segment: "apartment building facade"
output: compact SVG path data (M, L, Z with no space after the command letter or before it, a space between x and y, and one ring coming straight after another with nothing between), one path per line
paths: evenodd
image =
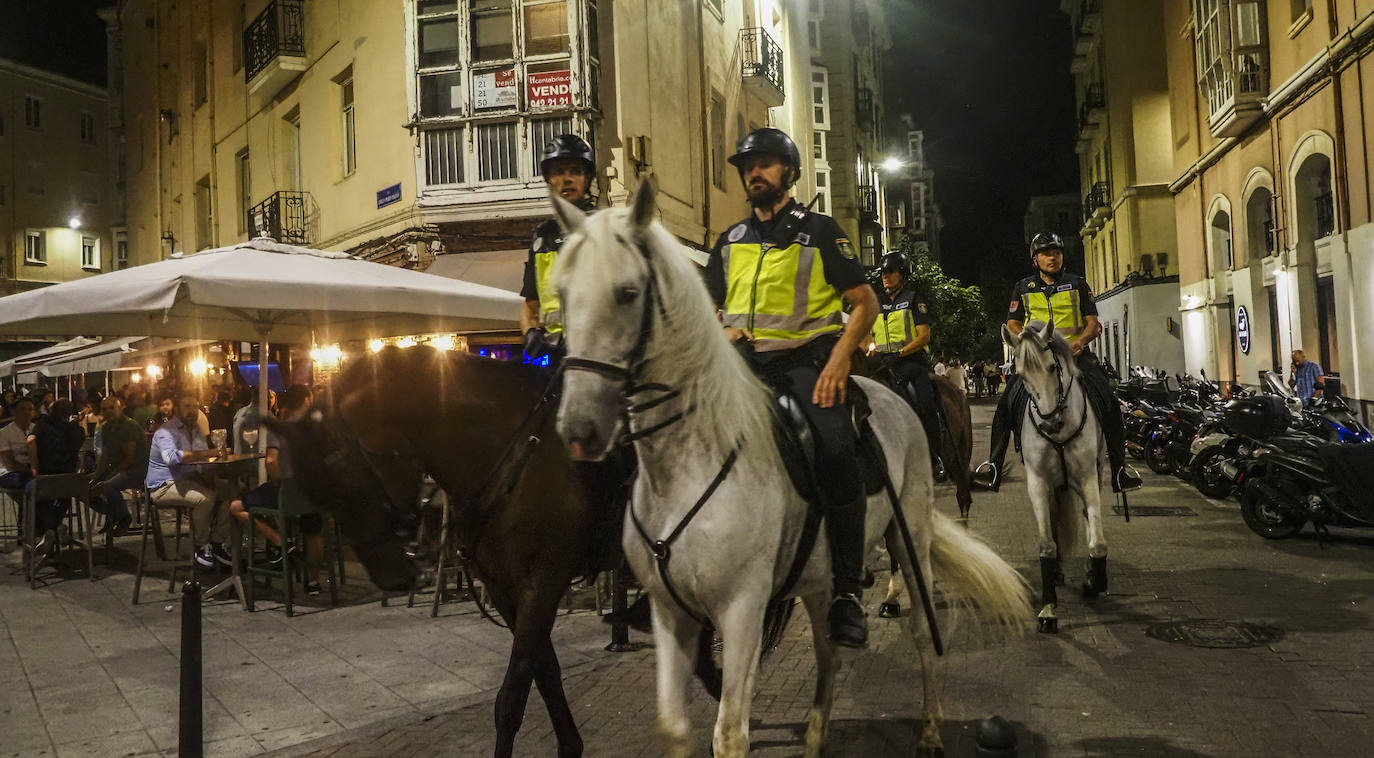
M657 181L662 221L684 242L703 248L749 211L738 177L726 161L740 136L758 126L774 125L792 133L804 150L798 197L814 195L815 166L809 150L813 109L807 86L812 64L806 0L403 0L208 0L202 3L124 0L106 17L120 61L111 67L127 187L126 234L137 263L266 234L286 241L354 252L371 259L516 288L531 230L550 213L538 163L543 145L556 133L582 133L598 152L597 191L605 203L622 204L644 174Z
M894 247L904 236L912 240L914 250L938 263L941 259L940 234L944 224L935 193L935 172L926 162L924 131L913 129L913 117L904 113L900 121L906 127L904 149L895 152L882 161L882 176L886 194L887 222L887 247Z
M1374 354L1367 332L1374 319L1374 301L1362 296L1374 283L1374 215L1367 143L1374 125L1374 106L1365 72L1374 73L1374 3L1369 0L1171 0L1165 4L1165 35L1174 112L1174 194L1180 243L1183 319L1188 368L1254 386L1261 371L1276 370L1286 377L1292 349L1300 349L1342 380L1342 394L1362 401L1367 416L1374 397Z
M1082 218L1082 199L1076 194L1037 195L1029 198L1023 220L1024 240L1028 251L1031 240L1039 233L1054 233L1059 235L1064 242L1065 264L1069 271L1083 272L1085 263L1079 234Z
M834 216L855 244L864 265L875 265L888 242L886 189L880 172L885 144L882 54L892 45L879 0L808 0L807 37L811 54L812 133L810 139L813 168L814 209ZM809 202L812 198L804 186L798 196Z
M1184 348L1179 320L1178 245L1170 183L1175 176L1171 160L1169 79L1164 50L1158 42L1165 29L1163 5L1152 2L1107 2L1103 0L1064 0L1061 6L1074 28L1075 48L1071 65L1077 91L1080 176L1083 192L1081 237L1087 278L1095 294L1103 331L1095 348L1116 367L1146 366L1174 373L1184 370Z
M92 275L123 265L111 235L112 192L108 184L107 92L102 88L18 63L0 60L0 241L0 296Z

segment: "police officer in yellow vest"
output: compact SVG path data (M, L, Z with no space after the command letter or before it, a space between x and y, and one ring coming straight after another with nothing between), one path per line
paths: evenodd
M1100 333L1097 311L1090 288L1083 278L1064 271L1063 242L1056 233L1040 233L1031 242L1031 256L1038 273L1022 279L1014 288L1006 323L1010 331L1020 334L1026 321L1040 320L1052 324L1057 332L1069 340L1091 401L1103 428L1112 475L1113 492L1123 492L1139 488L1142 480L1125 463L1125 436L1121 416L1106 374L1088 346ZM1014 421L1021 418L1025 411L1028 394L1013 374L994 414L990 458L974 472L973 482L996 492L1000 487L1005 457Z
M899 392L906 397L920 418L929 439L932 457L936 457L941 447L939 420L931 374L929 343L932 337L932 318L926 303L909 281L910 275L905 254L890 251L881 261L883 291L878 294L880 314L873 327L874 351L883 367L887 369Z
M751 365L766 381L796 397L817 433L817 478L822 490L834 578L834 597L829 613L829 639L846 646L862 647L867 644L867 623L860 601L862 590L865 499L846 392L852 354L869 340L879 306L848 238L832 218L812 212L791 198L790 189L801 173L801 157L793 140L779 129L762 128L745 135L728 161L737 168L754 213L726 231L716 243L705 272L707 286L720 310L727 338L749 342ZM846 301L852 308L846 324L843 314Z
M556 364L562 355L562 313L552 272L564 235L556 220L550 218L537 229L532 239L520 295L526 300L520 316L520 325L525 337L525 352L534 359L549 354L551 364ZM596 165L592 148L580 137L571 133L557 136L546 145L540 167L544 180L565 200L589 212L594 209L595 203L589 192L596 173Z

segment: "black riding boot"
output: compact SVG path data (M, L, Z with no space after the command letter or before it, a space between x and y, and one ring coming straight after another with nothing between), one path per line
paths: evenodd
M856 648L866 647L868 635L866 618L861 602L864 569L863 560L864 524L866 512L866 498L862 497L841 507L833 507L825 520L830 543L834 581L834 595L828 616L829 639L838 645Z
M1078 364L1090 390L1090 395L1101 424L1107 449L1107 454L1112 474L1111 481L1113 492L1120 493L1140 488L1143 480L1126 464L1124 424L1108 380L1100 365L1093 356L1085 352L1079 356Z
M999 491L1004 469L1004 462L1011 436L1010 409L1013 394L1009 391L1003 393L996 408L992 422L989 458L974 471L971 480L975 486L995 492Z

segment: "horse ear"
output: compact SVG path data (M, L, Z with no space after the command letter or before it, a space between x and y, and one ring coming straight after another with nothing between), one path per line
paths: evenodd
M636 192L631 210L631 219L635 227L639 229L645 229L656 217L656 187L646 174L642 176Z
M1002 336L1004 342L1014 348L1016 348L1019 344L1021 339L1020 335L1013 333L1007 325L1003 323L1002 330Z
M550 184L549 189L549 195L558 223L565 233L570 234L580 231L585 224L587 214L579 208L564 200L556 193Z

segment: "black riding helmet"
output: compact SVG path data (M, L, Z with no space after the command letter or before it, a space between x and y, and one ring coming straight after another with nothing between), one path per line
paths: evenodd
M1030 246L1030 253L1033 261L1036 254L1049 249L1057 249L1062 252L1064 249L1064 243L1059 235L1051 232L1047 233L1042 232L1036 235L1032 240Z
M772 154L782 157L791 170L791 176L784 181L789 188L801 177L801 159L799 150L794 141L784 132L775 128L765 127L754 130L739 141L736 152L727 160L736 167L743 180L744 162L751 155Z
M905 279L908 274L908 263L905 255L900 252L893 251L886 254L882 257L880 264L880 269L881 273L897 272L901 273Z
M541 174L547 182L551 162L561 158L574 158L582 164L589 178L596 176L596 165L593 150L582 137L572 134L562 134L555 137L545 146L542 159L540 163Z

